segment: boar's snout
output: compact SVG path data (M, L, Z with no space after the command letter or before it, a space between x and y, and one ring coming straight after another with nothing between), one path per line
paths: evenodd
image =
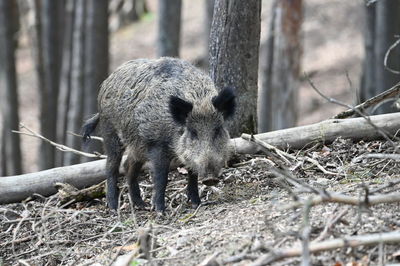
M198 162L196 164L198 167L198 175L200 180L210 178L217 178L221 175L223 166L224 166L224 160L221 158L207 158L207 160Z

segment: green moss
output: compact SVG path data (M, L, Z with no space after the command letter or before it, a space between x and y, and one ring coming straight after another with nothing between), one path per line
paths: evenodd
M141 262L135 259L136 260L131 261L129 265L132 266L143 265Z

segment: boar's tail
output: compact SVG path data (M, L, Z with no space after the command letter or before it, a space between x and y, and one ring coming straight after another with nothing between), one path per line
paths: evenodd
M99 114L100 113L96 113L93 117L87 120L84 124L82 129L83 139L84 144L85 144L91 139L90 135L92 134L96 127L100 119Z

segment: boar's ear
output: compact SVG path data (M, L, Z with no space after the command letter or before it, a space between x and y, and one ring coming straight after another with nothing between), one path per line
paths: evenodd
M235 101L235 95L232 89L228 88L225 88L216 96L212 99L212 102L215 108L219 111L223 113L224 119L227 119L233 116L235 109L236 104Z
M178 97L172 96L170 98L169 104L169 108L173 118L175 122L179 124L184 125L189 112L191 112L193 107L193 104L182 99Z

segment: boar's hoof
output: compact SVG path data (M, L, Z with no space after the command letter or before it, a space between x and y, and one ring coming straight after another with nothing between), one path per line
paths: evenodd
M193 202L192 201L191 206L193 209L197 209L201 204L200 202Z
M133 202L137 209L142 210L148 210L150 209L150 205L142 200L133 200Z
M155 212L156 210L156 216L159 217L164 217L166 214L166 210L165 209L161 210L157 210L156 208Z
M159 207L161 206L153 205L151 206L151 210L156 212L158 216L159 215L164 215L166 210L165 207L166 206Z
M107 203L110 209L113 210L117 210L118 208L118 198L114 199L116 198L110 197L107 195Z

